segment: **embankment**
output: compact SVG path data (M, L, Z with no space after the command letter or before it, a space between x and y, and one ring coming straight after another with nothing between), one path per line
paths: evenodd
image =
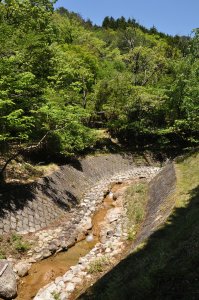
M80 201L88 190L99 181L106 180L116 174L120 173L124 173L132 169L135 164L132 156L117 154L119 155L103 155L92 157L87 157L73 162L73 164L61 166L58 171L47 177L42 178L36 182L22 185L10 184L0 191L0 234L6 234L10 232L17 232L22 234L39 230L53 224L57 220L58 220L68 212L71 207L75 207Z
M153 232L157 230L165 221L171 212L175 204L171 196L175 189L176 179L174 165L172 164L167 164L159 174L154 177L150 183L149 190L149 198L146 217L136 238L131 248L131 253L114 268L102 277L101 279L78 298L79 300L92 299L108 300L131 299L147 299L142 297L142 294L136 295L136 288L141 294L142 287L148 284L144 280L144 275L139 283L137 280L135 286L134 282L139 274L143 274L147 271L145 266L150 266L150 261L151 257L147 258L147 250L144 245L147 239L153 236ZM145 257L142 254L142 249L140 254L139 250L144 248Z

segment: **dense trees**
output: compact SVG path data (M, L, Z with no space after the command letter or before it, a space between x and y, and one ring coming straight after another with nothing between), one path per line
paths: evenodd
M77 14L68 12L64 7L54 12L53 7L54 1L46 0L27 0L23 1L15 0L6 0L0 3L0 144L24 143L33 144L38 142L42 137L46 135L45 143L48 151L61 152L68 155L80 151L95 144L98 137L93 121L100 111L105 115L103 126L109 129L110 133L127 143L148 145L155 142L163 143L188 142L197 143L199 90L198 86L199 72L199 59L198 54L199 34L197 29L192 38L182 37L171 37L157 31L155 27L148 30L132 19L127 20L122 17L116 20L110 17L104 19L102 27L93 26L89 20L85 21Z

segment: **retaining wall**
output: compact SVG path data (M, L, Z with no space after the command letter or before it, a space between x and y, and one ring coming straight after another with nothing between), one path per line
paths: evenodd
M0 192L0 234L5 234L14 231L20 233L34 232L38 230L46 227L52 224L63 216L69 211L71 207L75 207L81 200L86 192L99 181L106 180L115 174L129 171L135 166L133 156L125 155L113 154L115 155L108 155L92 156L76 161L74 164L61 166L59 170L50 176L39 179L37 182L31 184L19 185L11 185Z
M147 238L152 234L154 230L156 230L158 226L164 222L170 214L172 209L175 204L169 200L169 196L174 192L176 183L176 178L174 164L170 163L164 167L151 181L149 185L149 199L147 207L147 215L139 235L136 241L133 245L133 249Z

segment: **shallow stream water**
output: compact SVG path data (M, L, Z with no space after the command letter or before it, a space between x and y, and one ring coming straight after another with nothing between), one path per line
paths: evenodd
M27 276L21 279L18 288L18 293L17 300L32 300L39 290L41 288L54 280L59 276L63 276L70 268L78 263L80 257L84 257L95 245L99 241L99 237L101 228L100 224L103 222L108 211L110 209L114 206L114 201L108 194L104 199L103 203L99 209L94 215L92 219L92 224L93 226L91 232L93 235L93 239L91 242L87 242L86 239L76 243L76 244L66 251L59 253L48 258L44 260L33 264ZM110 191L115 192L121 187L125 185L122 184L115 184Z

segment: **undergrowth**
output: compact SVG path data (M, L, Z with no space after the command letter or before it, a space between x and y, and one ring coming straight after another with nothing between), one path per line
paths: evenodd
M53 295L54 300L61 300L60 295L60 293L56 292L52 292L52 297Z
M103 256L103 257L98 258L90 262L88 270L88 274L89 273L91 274L100 272L104 271L104 268L108 265L109 265L110 260L109 259L107 256Z
M19 156L16 160L12 160L8 165L6 169L5 175L6 183L14 182L15 183L27 183L35 181L39 178L43 176L47 176L52 173L58 169L57 165L53 163L47 165L33 164L29 162L24 161L23 157ZM6 158L0 155L0 167L2 167L6 161Z
M134 184L127 189L126 193L125 200L127 211L128 225L127 223L128 229L128 240L133 240L141 224L145 217L145 210L147 202L147 192L148 188L147 187L147 183L143 182L142 183L138 183Z
M6 258L10 255L17 257L18 257L26 253L31 247L30 243L20 235L16 233L12 233L11 235L4 236L0 236L0 259L2 259Z

